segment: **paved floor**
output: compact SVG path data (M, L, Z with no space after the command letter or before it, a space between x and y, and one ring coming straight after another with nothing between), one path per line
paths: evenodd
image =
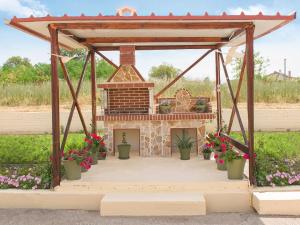
M9 109L11 110L0 111L0 134L8 134L17 133L21 134L36 133L51 133L51 110L43 111L21 111ZM300 130L300 121L299 116L300 112L300 108L280 109L259 109L255 109L255 129L265 131L277 131L296 130ZM80 131L82 128L77 112L74 112L74 119L71 126L71 131ZM60 114L61 124L64 128L65 127L69 112L63 109ZM240 112L245 128L247 127L247 110L241 107ZM83 115L87 125L91 119L91 110L82 110ZM228 123L230 117L231 109L223 109L223 118L226 123ZM233 130L240 131L240 129L236 119L233 125ZM212 124L210 129L214 130L214 124ZM103 126L99 122L98 127Z
M0 209L0 225L300 225L300 217L268 216L260 216L254 213L245 214L239 213L223 213L211 214L204 216L167 217L100 217L98 212L85 211L79 210L43 210L21 209Z
M85 181L87 182L92 181L115 182L157 182L203 182L216 181L237 182L234 180L228 181L227 175L226 171L216 170L216 164L214 160L204 160L198 156L194 156L195 152L190 160L179 160L179 154L173 154L173 157L157 158L133 156L132 154L130 160L120 160L115 156L108 156L107 160L103 161L92 167L88 173L83 173L81 181Z

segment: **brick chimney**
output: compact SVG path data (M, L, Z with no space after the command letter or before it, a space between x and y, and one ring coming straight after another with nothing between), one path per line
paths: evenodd
M120 46L120 64L123 65L135 65L135 46L129 45L131 46Z

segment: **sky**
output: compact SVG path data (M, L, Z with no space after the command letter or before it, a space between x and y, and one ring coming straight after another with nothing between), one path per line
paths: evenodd
M0 66L11 56L19 55L30 59L32 63L44 62L49 64L50 60L50 46L47 42L14 29L4 24L4 19L10 19L14 16L21 17L27 17L32 14L35 16L43 16L49 14L55 16L61 16L66 13L69 15L79 15L83 13L86 15L96 15L100 12L104 15L115 15L116 10L124 6L129 6L136 9L138 15L149 15L152 11L157 15L168 15L170 11L175 15L185 15L188 11L193 15L202 15L206 10L209 14L218 15L225 11L229 14L239 14L242 10L247 14L256 14L261 11L265 14L275 14L278 10L282 14L288 14L294 11L298 12L300 8L300 0L265 0L263 1L249 0L185 0L98 0L0 0L0 17L2 20L0 24ZM300 23L297 18L296 20L284 27L268 35L256 40L254 44L255 51L259 51L262 56L270 60L266 73L270 73L274 71L283 70L283 59L287 58L287 70L291 71L293 76L300 76L300 68L299 64L300 54ZM186 68L196 60L204 52L201 50L182 50L178 51L136 51L136 66L144 77L148 78L148 73L151 67L160 65L162 63L168 63L173 65L182 70ZM204 61L199 64L188 73L185 77L196 79L203 79L207 77L214 79L215 74L214 59L214 54L210 54ZM119 63L119 57L118 52L104 52L105 55L117 64ZM229 72L232 70L229 65Z

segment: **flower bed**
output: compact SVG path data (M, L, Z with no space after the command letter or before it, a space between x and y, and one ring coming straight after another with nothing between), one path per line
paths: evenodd
M33 165L23 164L17 165L1 165L0 170L0 189L16 188L21 189L46 189L50 188L51 184L51 168L50 164L37 164Z

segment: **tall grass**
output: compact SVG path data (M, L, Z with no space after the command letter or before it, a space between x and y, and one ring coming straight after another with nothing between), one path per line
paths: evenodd
M45 82L38 84L3 84L0 88L0 106L20 106L43 105L47 105L51 104L51 82ZM254 91L255 102L272 103L300 103L300 81L273 81L255 80L255 93ZM190 91L193 96L203 96L210 97L212 101L215 100L215 84L213 81L205 80L204 81L198 80L193 80L181 79L162 95L166 97L172 97L179 88L185 88ZM90 104L90 81L84 79L79 96L79 102L82 104ZM60 81L60 103L62 104L71 102L72 98L68 87L65 81ZM222 104L226 107L231 106L231 99L227 84L222 84L221 88L222 92ZM164 87L170 82L166 80L154 80L155 84L155 93L159 92ZM246 81L244 81L240 95L240 102L245 102L247 98ZM233 79L232 84L235 93L238 81ZM77 85L77 81L73 81L74 89Z

